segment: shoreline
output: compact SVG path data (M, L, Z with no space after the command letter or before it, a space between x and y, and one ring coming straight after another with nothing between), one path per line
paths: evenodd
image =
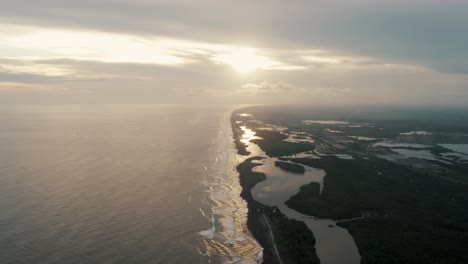
M287 217L304 221L317 239L315 246L320 259L324 263L420 263L434 262L443 263L468 263L465 242L467 197L465 173L466 167L460 158L452 158L453 165L402 154L396 154L389 149L374 147L372 143L352 138L356 135L382 139L389 138L398 141L401 133L411 130L407 126L410 120L426 130L458 129L465 131L468 127L460 124L457 114L452 120L445 117L426 119L420 116L407 116L403 119L392 119L393 114L387 110L376 115L365 112L357 112L358 117L349 116L349 120L373 125L356 128L349 126L340 127L340 133L335 133L337 125L316 125L304 124L304 120L318 117L341 120L345 113L341 110L332 113L327 109L315 112L308 108L300 109L288 107L264 106L256 108L242 108L233 113L234 120L244 133L241 141L252 154L247 157L262 156L266 157L254 171L266 173L267 180L259 183L252 189L252 195L258 202L276 207ZM314 181L299 187L299 191L295 195L289 186L299 186L291 183L296 177L288 165L278 168L275 159L323 170L326 174L321 181ZM431 156L441 157L446 153L457 153L441 149L438 144L446 142L463 142L462 139L447 136L423 139L401 139L402 142L416 144L433 142ZM306 136L314 140L312 144L318 150L285 155L302 150L300 146L283 143ZM346 248L338 244L345 240L329 235L337 230L345 234L341 237L351 238L351 247ZM419 218L418 225L411 220ZM293 240L294 236L289 236L286 240ZM286 196L290 196L284 206ZM401 155L394 159L387 158Z
M320 263L316 253L314 236L306 224L300 221L289 219L281 213L278 208L261 204L252 197L251 190L256 184L265 180L267 176L263 173L251 171L253 168L260 165L253 162L263 159L265 157L256 156L249 158L237 165L236 169L239 174L240 184L242 188L241 197L246 201L248 209L247 226L250 232L263 248L263 263L313 263ZM245 144L240 141L242 137L242 132L234 119L237 109L231 113L231 125L238 155L247 156L251 153L246 148Z

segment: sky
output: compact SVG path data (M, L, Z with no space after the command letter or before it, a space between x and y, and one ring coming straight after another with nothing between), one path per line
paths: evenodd
M0 0L0 104L19 103L154 103L187 104L433 104L468 105L468 1L464 0L384 0L302 0L291 1L273 0L243 0L231 1L209 0L138 0L40 0Z

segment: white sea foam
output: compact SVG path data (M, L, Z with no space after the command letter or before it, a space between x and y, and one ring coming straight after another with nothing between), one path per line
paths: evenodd
M200 235L205 237L209 239L213 239L216 229L214 223L215 225L215 220L213 214L211 218L212 227L210 229L202 231L199 232Z
M220 125L220 130L217 141L218 155L214 163L207 172L207 177L202 183L206 186L210 194L209 199L212 209L210 220L213 226L209 229L198 233L207 239L206 247L206 251L211 258L222 259L224 263L257 263L261 261L263 249L251 236L246 227L247 215L248 211L246 202L239 196L242 189L239 182L238 174L235 168L238 164L235 146L232 139L234 137L228 115Z

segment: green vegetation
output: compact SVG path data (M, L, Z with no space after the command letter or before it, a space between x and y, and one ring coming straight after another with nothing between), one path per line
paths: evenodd
M245 123L263 139L255 141L269 156L308 166L324 169L326 173L322 193L318 183L311 183L301 187L299 192L285 203L291 208L306 214L331 219L342 220L336 224L346 228L353 237L365 264L408 263L468 263L468 172L468 163L453 155L448 159L451 151L437 144L468 144L468 110L459 108L444 109L440 108L427 109L407 108L324 108L275 106L277 107L252 107L241 110L254 116ZM361 136L388 140L397 143L417 143L427 145L435 159L410 158L399 155L389 148L373 147L373 141L355 141L349 136ZM290 143L282 141L288 136L279 132L258 130L265 124L287 127L285 133L300 132L315 139L315 144ZM303 124L302 120L331 120L346 121L357 125ZM281 157L313 150L321 159ZM294 239L298 234L290 233L277 240L300 242ZM333 154L347 154L355 158L351 160L339 159ZM275 165L289 171L294 170L288 165ZM426 131L430 133L407 134L411 131ZM363 216L360 220L345 220ZM288 252L296 252L291 247Z
M246 145L242 142L240 140L242 137L242 131L239 127L235 122L234 116L231 116L231 125L233 130L234 138L234 142L236 146L237 152L237 154L246 156L250 154L250 152L246 150Z
M252 171L254 167L260 165L253 162L264 158L261 157L252 157L239 164L236 169L239 173L241 187L243 188L240 196L246 200L249 212L247 221L247 225L250 231L259 242L264 249L263 256L264 263L280 263L272 248L275 243L283 263L287 264L302 263L319 264L320 262L316 253L315 246L315 239L309 228L302 222L286 218L277 208L264 205L258 202L252 197L251 190L256 184L266 179L265 174ZM232 125L234 131L235 141L240 143L241 132L233 118ZM243 144L236 144L238 151L241 155L247 155ZM267 223L264 221L265 217L267 219L276 240L272 241Z
M307 263L316 264L320 263L314 247L315 243L315 239L312 233L304 223L299 221L286 218L277 208L268 206L261 204L254 200L251 194L251 190L257 183L266 179L265 174L252 171L252 167L260 165L252 162L263 159L260 157L254 157L248 159L236 167L240 177L240 183L243 188L241 195L247 202L249 211L247 224L249 229L254 236L260 243L264 249L264 263L279 263L273 251L273 243L276 243L279 252L283 263ZM263 215L267 218L275 237L275 241L271 240L269 229L266 224Z
M313 145L305 143L294 143L282 141L287 138L287 136L275 131L256 130L256 135L263 138L261 139L252 140L253 143L258 144L261 149L270 157L276 157L297 154L302 152L309 151L314 149Z
M289 219L283 216L273 227L276 242L278 246L278 249L284 263L305 263L316 264L320 263L314 247L315 243L314 237L311 232L303 222L295 220Z
M303 174L305 173L305 169L304 166L301 165L288 162L279 161L275 161L275 166L276 166L286 171L299 174Z
M355 239L362 256L362 263L468 263L468 255L464 252L468 246L468 185L459 184L428 175L415 172L406 167L380 159L364 160L344 160L328 157L320 159L293 159L293 161L306 165L324 169L326 173L322 195L318 191L318 184L312 183L301 188L299 192L286 202L288 206L303 213L326 218L341 219L359 216L363 213L367 218L358 221L342 222L338 224L348 229Z
M320 196L320 184L316 182L311 183L306 185L301 186L300 190L297 194L292 196L285 204L289 207L305 214L313 215L319 217L325 217L329 215L329 212L325 213L327 210L328 212L327 204L323 202Z

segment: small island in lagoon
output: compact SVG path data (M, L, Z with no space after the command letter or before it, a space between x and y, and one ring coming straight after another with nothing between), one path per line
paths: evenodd
M232 123L236 145L240 155L249 156L238 167L243 191L242 195L249 205L248 227L264 248L266 263L324 263L317 251L318 238L304 222L287 217L276 207L263 204L255 200L250 191L270 176L255 171L255 167L262 166L265 159L274 159L274 165L292 177L300 177L309 168L322 169L326 174L321 182L313 181L303 185L284 203L286 207L298 213L320 219L329 219L335 222L326 225L329 229L344 228L353 239L359 253L358 263L419 263L423 262L450 263L468 263L465 251L468 246L468 222L468 154L459 151L468 141L468 123L457 121L465 115L461 111L449 120L433 116L386 116L384 110L377 118L375 113L344 118L338 114L333 121L327 112L313 112L309 109L264 106L239 109L233 112ZM266 156L250 157L249 144L255 144ZM242 139L243 133L242 127L254 134L251 140ZM290 138L307 138L308 140L290 142Z

